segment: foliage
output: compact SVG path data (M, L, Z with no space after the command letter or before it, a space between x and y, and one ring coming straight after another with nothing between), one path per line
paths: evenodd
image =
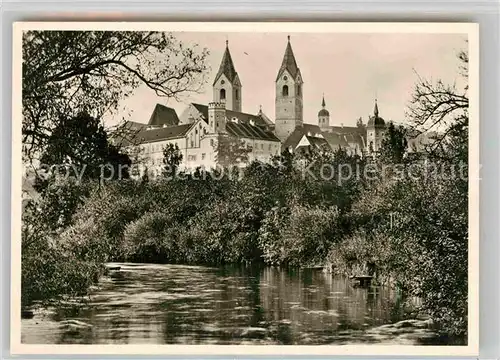
M275 207L268 212L259 233L259 244L262 248L264 260L270 264L303 266L319 264L323 262L331 246L342 238L343 234L339 233L338 223L339 213L336 208L323 209L316 207L295 206L290 209Z
M238 165L247 164L249 160L249 155L252 151L252 149L246 146L245 142L243 140L239 140L230 136L224 135L220 135L213 145L215 154L215 159L218 165L224 168L231 166Z
M125 179L129 177L128 169L132 163L126 154L120 153L119 149L109 142L107 133L98 119L92 117L86 113L81 113L73 117L62 116L48 138L46 146L40 158L40 162L43 167L53 169L60 172L63 167L65 172L73 176L80 181L88 179L98 179L102 177L109 179L114 178Z
M397 127L391 122L390 122L382 140L381 147L379 154L380 160L385 163L400 164L402 163L408 146L406 138L406 130L402 127Z
M167 144L163 151L163 155L164 173L165 176L170 176L177 173L178 168L182 161L183 157L177 144L173 145L174 144Z
M203 85L206 67L205 62L208 51L186 46L169 33L128 31L25 31L23 35L23 143L25 147L25 155L30 159L43 149L52 131L63 117L72 117L83 111L100 120L106 113L117 110L122 99L128 96L139 86L146 86L160 96L177 98L181 94L187 91L199 91Z
M56 300L66 296L80 296L86 294L90 286L96 283L104 270L101 262L97 259L86 261L79 258L72 249L64 249L57 244L54 233L39 216L40 212L35 203L28 203L24 209L22 223L21 272L21 305L29 305L34 301L41 301Z

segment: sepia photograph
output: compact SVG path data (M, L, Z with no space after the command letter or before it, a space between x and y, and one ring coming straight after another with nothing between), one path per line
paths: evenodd
M12 340L18 348L73 351L78 345L117 346L123 354L133 345L136 352L158 351L180 353L194 349L254 349L292 354L295 347L321 353L375 354L383 346L386 354L441 351L442 355L471 351L477 346L478 222L478 33L475 24L263 23L25 23L14 26L13 209L12 250ZM151 344L165 346L152 351Z

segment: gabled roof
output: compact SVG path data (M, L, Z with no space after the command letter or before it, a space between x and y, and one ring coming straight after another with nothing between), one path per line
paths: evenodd
M218 81L220 77L224 74L231 83L233 83L237 77L237 73L234 66L228 46L228 41L226 41L226 47L220 66L218 71L215 77L213 85Z
M302 138L304 134L304 130L300 128L296 128L288 137L284 142L282 148L284 150L286 150L290 148L295 149L298 144Z
M314 136L316 134L323 134L319 126L311 124L304 124L296 128L283 143L283 149L287 149L291 146L294 150L304 135L308 135L310 133L311 136Z
M185 125L180 125L163 127L159 128L147 129L141 131L136 134L135 139L137 143L143 143L159 141L184 137L189 130L194 124L183 124Z
M278 80L281 76L285 70L289 72L290 76L294 79L296 79L297 75L301 73L297 65L290 41L290 36L288 36L288 41L284 56L282 62L281 66L278 72L278 74L276 80Z
M238 118L239 123L248 123L249 125L251 119L257 126L264 126L268 125L266 120L262 116L245 113L229 110L226 109L226 116L229 121L234 118ZM207 122L208 120L208 106L200 104L192 103L192 104L202 115Z
M165 106L157 103L149 120L148 125L155 126L161 126L165 125L170 126L174 126L179 124L179 119L174 109Z

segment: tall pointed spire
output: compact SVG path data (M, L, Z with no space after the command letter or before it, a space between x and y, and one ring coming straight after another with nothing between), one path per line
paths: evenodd
M374 114L375 117L378 117L379 116L379 112L378 108L377 99L375 99Z
M322 108L325 108L326 105L324 97L324 93L323 92L322 106Z
M224 54L218 71L216 76L215 77L214 82L214 86L217 81L223 75L225 75L230 82L232 83L235 79L237 75L231 56L228 45L228 41L226 38L226 46Z
M291 45L290 38L289 34L288 36L288 40L287 45L281 66L278 72L277 78L278 80L285 70L287 70L292 78L294 79L296 78L299 71Z

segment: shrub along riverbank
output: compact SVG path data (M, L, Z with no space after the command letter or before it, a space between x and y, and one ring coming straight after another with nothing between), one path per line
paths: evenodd
M467 300L467 180L450 176L452 163L441 161L444 173L430 176L424 161L402 162L402 169L411 170L419 176L383 176L380 172L358 177L339 172L320 178L319 173L326 163L333 169L348 168L339 164L349 164L363 170L367 167L365 160L339 150L334 154L315 153L293 158L289 155L272 164L254 163L247 167L240 178L225 176L218 180L200 172L177 179L111 181L103 185L88 183L78 184L72 180L53 181L44 189L38 206L27 206L23 221L23 303L65 295L80 295L102 275L104 261L126 261L218 265L228 263L261 263L282 266L329 265L337 272L349 275L370 272L381 281L391 277L408 295L423 298L422 310L431 316L443 332L463 336L466 330Z

